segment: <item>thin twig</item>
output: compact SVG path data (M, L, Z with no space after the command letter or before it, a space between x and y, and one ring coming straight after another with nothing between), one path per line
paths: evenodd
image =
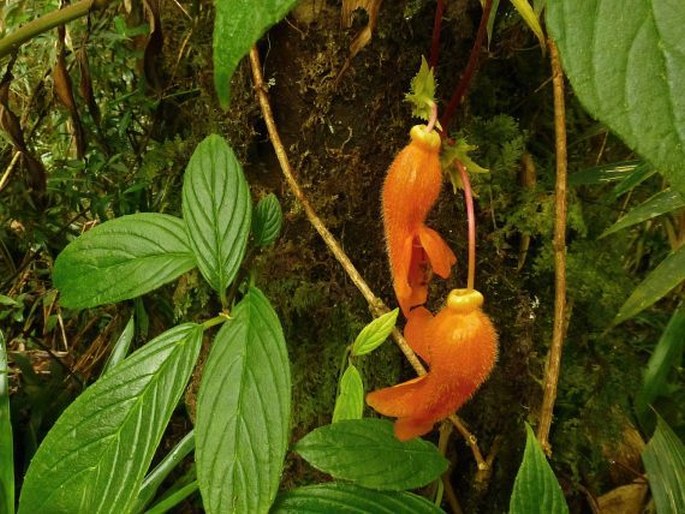
M483 41L487 33L487 23L492 6L492 0L486 0L474 43L465 70L459 83L453 94L442 118L440 122L444 130L446 131L449 123L460 104L472 80L478 61Z
M264 120L276 155L289 188L300 203L309 221L322 238L331 252L341 265L357 288L365 298L373 314L378 316L390 310L382 300L375 295L348 257L338 242L323 223L311 206L297 182L276 126L263 77L261 64L258 51L255 45L250 52L250 61L254 85ZM477 445L477 439L465 426L458 416L453 415L448 418L464 438L471 449L479 469L487 466ZM418 375L422 376L426 374L426 370L397 328L393 328L392 335L394 340Z
M554 238L553 242L555 269L555 298L553 332L552 341L548 356L545 377L544 393L537 433L537 437L546 454L551 455L551 447L549 441L549 433L551 427L559 377L562 349L564 340L566 317L566 242L567 192L567 152L563 74L557 48L553 40L548 39L553 79L555 135L556 167L555 208Z
M0 179L0 191L2 191L9 182L9 178L18 160L21 156L21 151L16 150L8 166Z

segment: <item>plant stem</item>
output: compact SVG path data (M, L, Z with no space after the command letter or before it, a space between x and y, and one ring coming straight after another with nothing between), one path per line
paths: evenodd
M38 35L60 25L62 25L79 18L94 10L105 8L111 0L81 0L81 1L51 12L29 22L7 36L0 40L0 59L17 50L21 45Z
M461 102L472 79L477 65L483 41L487 33L487 24L492 6L492 0L486 0L474 43L465 70L459 83L452 96L444 114L440 122L446 132L447 128Z
M230 319L229 315L225 313L220 313L220 314L202 323L203 330L206 330L210 328L223 323Z
M437 105L436 103L431 101L431 114L429 119L427 123L425 131L427 132L431 132L435 127L438 118L437 113Z
M439 60L440 38L441 24L445 7L444 0L437 0L432 37L429 61L430 68L435 68Z
M468 173L464 165L457 159L456 164L459 171L463 187L467 213L468 235L468 266L467 289L474 289L475 285L476 251L476 224L472 190Z
M556 398L566 320L566 244L565 240L567 209L567 151L563 73L556 44L552 39L548 39L553 79L555 138L556 164L555 209L554 236L553 242L555 269L555 294L553 334L546 367L545 376L544 393L537 433L537 437L544 451L550 456L551 448L549 442L549 434L552 422L554 405Z
M309 221L322 238L331 252L341 265L357 288L365 298L372 312L376 317L390 311L381 299L376 296L352 263L340 245L315 212L306 198L295 177L286 152L276 126L263 77L261 64L257 47L253 46L250 52L250 61L254 85L262 113L274 150L287 183L292 193L300 203ZM477 439L465 426L459 417L454 414L448 418L464 438L471 449L479 469L487 468L487 464L483 458L477 443ZM395 327L391 333L396 343L418 375L422 376L426 374L426 370L408 344L399 330Z

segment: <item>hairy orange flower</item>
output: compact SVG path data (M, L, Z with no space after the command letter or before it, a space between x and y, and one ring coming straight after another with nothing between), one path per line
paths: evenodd
M396 438L406 440L428 433L435 423L453 413L461 407L487 378L497 358L497 334L490 320L482 311L483 296L477 290L457 289L450 292L446 305L435 317L424 307L417 308L410 313L405 330L405 336L409 345L431 367L426 375L395 386L368 393L366 400L369 406L384 415L398 418L394 427Z
M440 138L434 131L426 132L423 125L413 126L410 132L411 141L396 157L390 167L383 187L382 200L383 221L394 289L403 313L407 316L412 307L425 304L427 297L427 285L433 272L446 279L457 259L439 234L425 225L425 219L437 199L441 188L442 176L439 158Z

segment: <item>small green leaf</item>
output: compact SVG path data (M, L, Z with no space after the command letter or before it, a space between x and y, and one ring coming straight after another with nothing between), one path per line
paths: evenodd
M492 40L494 25L500 0L492 0L491 8L488 19L486 27L488 43L488 51ZM481 1L482 7L484 3Z
M139 213L110 220L91 229L69 244L59 255L54 265L53 282L61 294L60 303L66 307L81 309L134 298L157 288L195 267L195 260L189 247L183 221L172 216L155 213Z
M187 323L168 330L132 354L82 393L64 412L45 438L31 462L21 493L20 513L26 514L86 512L90 514L128 512L136 500L138 491L171 415L185 388L198 356L202 340L202 326L192 323Z
M150 510L146 511L146 514L164 514L168 512L196 491L198 490L198 482L195 480L190 483L182 487L165 497L152 507Z
M637 412L640 417L644 417L650 404L659 396L665 393L668 376L672 369L679 366L685 346L685 302L682 302L673 314L653 352L647 364L642 387L636 399L635 406Z
M3 332L0 329L0 511L10 514L14 512L15 491L14 486L13 438L10 411L8 379L9 368L8 367L6 343Z
M435 94L436 84L433 71L429 66L424 56L422 58L419 72L414 77L411 81L410 92L404 96L406 101L412 104L412 112L414 116L428 121L431 117L433 105L435 105Z
M190 245L196 257L198 266L202 275L223 300L226 289L236 276L244 255L249 234L252 210L249 190L241 166L229 145L219 135L210 135L197 146L188 164L185 174L183 188L183 214L187 227Z
M404 442L399 441L393 434L392 423L385 420L366 418L365 419L340 421L334 424L320 427L309 433L296 444L294 449L314 467L339 479L351 481L361 486L381 490L403 490L421 487L435 480L447 469L448 463L432 443L419 438Z
M665 258L636 288L620 309L614 321L614 326L634 316L660 299L685 280L685 245L680 248Z
M441 162L443 169L448 171L453 187L455 194L458 190L463 189L461 177L457 168L453 165L456 160L462 163L469 173L488 173L489 169L481 167L470 158L469 153L477 148L477 146L468 144L465 139L458 139L454 145L444 145L441 157Z
M545 38L538 18L538 14L531 6L528 0L511 0L512 3L530 29L531 29L537 38L541 46L542 52L545 53L546 47Z
M396 308L395 309L380 316L364 327L355 340L351 349L352 356L359 356L367 354L374 350L384 342L390 334L395 326L400 309Z
M632 209L624 216L601 234L600 238L634 225L662 215L675 210L685 207L685 202L678 192L667 189L658 193L638 206Z
M340 381L339 392L335 405L332 419L332 423L348 419L358 419L362 418L364 403L364 388L362 378L357 369L354 365L349 365L345 371Z
M254 211L252 222L252 230L255 240L256 246L267 246L273 243L279 236L282 224L283 217L280 204L276 196L272 192L259 201Z
M685 510L685 446L664 420L657 416L657 429L642 453L642 458L656 507L656 511L660 514L682 514Z
M169 475L173 471L182 463L186 456L194 450L195 446L195 437L194 430L192 430L181 439L174 447L155 467L145 478L142 484L134 507L131 512L138 513L143 512L148 503L153 499L162 483Z
M530 426L526 423L527 438L522 463L516 476L510 502L509 514L567 514L569 510L560 486Z
M407 492L374 491L349 484L332 482L324 484L297 488L279 495L270 514L325 514L348 513L399 514L443 514L443 511L424 498Z
M240 61L263 34L273 25L283 19L298 0L215 0L215 7L216 11L215 16L213 40L213 56L215 88L222 108L226 109L230 101L230 80Z
M685 196L685 97L682 93L685 89L685 40L681 31L685 23L685 2L680 1L606 0L557 0L547 4L547 27L558 46L563 66L577 97L591 115L605 124L630 147L653 164L659 172L666 176L675 190Z
M196 428L197 445L196 456L198 481L205 509L209 514L248 513L267 513L276 496L288 441L290 415L291 387L289 364L284 338L279 320L268 301L258 289L252 287L231 313L231 319L226 322L217 334L205 366L198 396Z
M103 368L103 374L110 370L115 366L125 359L134 336L135 327L134 322L134 317L132 314L123 331L115 343Z

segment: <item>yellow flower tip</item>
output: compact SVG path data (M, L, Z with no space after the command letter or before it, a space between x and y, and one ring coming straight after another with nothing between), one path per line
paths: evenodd
M474 289L454 289L449 293L447 301L447 308L454 312L466 314L473 311L481 308L484 302L484 298L482 294Z
M414 125L410 131L410 136L411 140L422 148L429 151L438 151L441 145L441 139L438 133L434 130L427 132L427 125Z

